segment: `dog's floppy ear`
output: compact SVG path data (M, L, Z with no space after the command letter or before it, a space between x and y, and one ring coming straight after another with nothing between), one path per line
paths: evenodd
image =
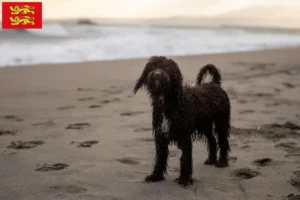
M176 84L177 94L177 100L180 105L182 101L182 95L183 85L182 87L183 81L183 77L180 70L179 71L179 67L176 76L177 74L177 80L175 84Z
M156 64L162 62L161 60L166 58L158 56L153 56L148 59L148 60L140 77L140 78L137 79L136 84L133 90L134 94L142 87L146 85L147 78L148 74L151 70L151 69L155 68Z
M139 89L145 84L146 79L146 75L145 70L144 70L140 77L140 78L137 79L136 84L133 90L134 94L136 94Z
M168 59L167 65L169 66L172 72L171 74L172 82L172 87L179 103L181 103L182 95L182 91L183 77L178 65L174 60L170 59Z

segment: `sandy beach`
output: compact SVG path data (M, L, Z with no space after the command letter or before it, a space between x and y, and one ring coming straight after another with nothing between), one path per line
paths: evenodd
M154 144L152 136L150 103L145 91L139 92L135 97L132 93L133 86L145 65L147 59L139 59L35 66L0 68L0 81L0 200L133 200L148 200L152 199L173 200L189 199L208 200L226 199L231 200L259 200L300 199L300 48L237 53L178 57L172 57L178 63L183 74L185 83L194 84L199 68L211 62L221 69L223 77L223 86L230 96L232 107L232 119L230 167L222 169L204 165L207 154L205 144L195 141L193 151L195 184L186 190L173 181L178 176L180 151L172 145L170 152L168 174L165 181L150 184L144 183L144 177L151 172L154 155Z

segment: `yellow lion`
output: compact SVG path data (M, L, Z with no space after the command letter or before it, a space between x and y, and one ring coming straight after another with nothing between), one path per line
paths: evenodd
M29 14L34 14L36 13L32 10L34 10L34 6L24 5L23 6L19 7L21 6L11 6L9 7L11 11L11 14L14 15L18 14L22 13L20 14L24 14L31 13Z
M35 25L34 18L35 17L24 16L20 18L21 17L15 16L17 17L12 18L14 17L10 17L11 25L20 25L18 24L26 25L28 24Z

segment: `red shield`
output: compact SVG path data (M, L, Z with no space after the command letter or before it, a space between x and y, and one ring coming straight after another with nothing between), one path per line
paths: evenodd
M41 29L42 27L42 2L2 2L2 28L5 29Z

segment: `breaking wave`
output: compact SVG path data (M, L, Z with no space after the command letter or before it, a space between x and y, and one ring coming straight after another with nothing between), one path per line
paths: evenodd
M143 58L158 54L167 56L192 55L214 53L237 52L275 48L293 47L300 46L300 35L290 33L249 31L244 29L234 28L200 28L196 29L174 28L168 28L145 26L119 26L97 25L78 25L69 23L53 24L44 24L43 29L31 30L0 30L0 67L22 65L27 65L47 63L54 63L77 62L104 60L109 60L133 58Z

